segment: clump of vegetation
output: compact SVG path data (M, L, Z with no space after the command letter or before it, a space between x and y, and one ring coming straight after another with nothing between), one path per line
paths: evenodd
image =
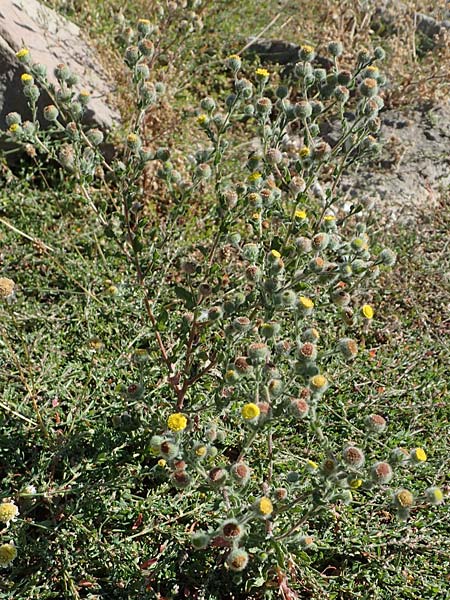
M114 406L92 406L88 413L102 413L101 436L89 441L87 464L113 469L106 455L113 449L126 473L126 494L113 489L105 508L115 551L107 550L107 570L115 563L117 551L124 562L140 563L144 578L136 584L136 573L118 576L112 598L144 588L175 598L188 592L214 594L210 570L233 575L223 593L271 595L275 586L285 598L293 597L297 572L334 544L336 515L348 510L353 538L362 534L368 506L378 514L388 509L405 529L415 508L441 504L444 493L434 483L410 487L412 475L428 458L422 447L396 447L386 417L367 406L351 421L341 406L343 385L348 395L371 358L365 341L371 336L378 309L374 301L378 278L396 263L395 252L370 240L371 202L363 197L350 206L341 202L339 183L345 169L377 154L382 100L379 92L386 80L378 65L385 58L382 48L358 53L351 71L340 67L341 43L329 43L330 70L316 65L314 48L304 44L287 83L272 84L273 73L263 67L246 73L240 55L231 55L224 61L232 82L231 92L223 100L207 96L201 100L194 120L204 140L185 157L163 147L147 148L142 128L147 110L165 98L165 84L151 77L156 48L151 21L140 19L124 55L136 97L136 115L111 164L102 157L103 131L82 124L90 95L75 90L76 80L65 64L57 68L58 88L51 85L26 48L17 53L24 66L22 81L33 119L25 122L17 112L7 116L9 139L21 146L40 168L51 163L78 197L79 209L91 211L97 234L104 242L99 252L121 277L108 282L102 294L111 303L123 301L131 322L138 315L139 326L127 340L127 353L113 387ZM58 451L58 436L33 391L28 389L41 440L64 465L59 476L66 483L57 490L39 489L31 484L17 491L18 509L8 489L0 511L1 532L0 559L2 566L21 563L19 538L24 546L40 510L52 510L53 497L73 496L71 519L96 521L93 497L87 515L76 511L85 493L71 455L71 424L67 422L65 448ZM170 201L158 224L142 200L142 178L149 166L164 184ZM12 320L14 316L14 281L4 277L0 289ZM114 521L128 520L138 505L132 534L115 537ZM327 141L325 125L330 118L339 121L339 138ZM40 115L36 104L43 89L53 100ZM94 335L89 342L92 354L101 357L104 343ZM66 591L80 598L72 580L65 579ZM142 552L159 545L156 555L144 560ZM64 506L51 517L64 523ZM195 210L196 229L190 223L190 211ZM92 414L80 420L88 427Z

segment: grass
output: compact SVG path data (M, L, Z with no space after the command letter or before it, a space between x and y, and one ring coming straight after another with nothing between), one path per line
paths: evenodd
M0 307L1 355L0 468L2 497L20 497L21 517L26 523L17 542L19 557L0 581L0 599L99 598L184 597L227 598L277 598L282 573L252 566L245 593L240 579L215 566L213 556L190 552L185 543L199 513L206 523L215 506L214 494L177 493L167 484L165 474L148 448L158 411L164 412L169 402L150 328L142 312L142 294L114 241L107 237L81 199L78 188L59 179L58 171L41 173L27 165L0 190L1 273L18 283L17 302ZM363 411L379 412L389 417L388 448L424 446L430 459L407 480L413 491L434 484L448 489L449 457L448 327L448 235L450 212L444 196L441 210L422 214L414 230L398 225L386 232L376 229L380 244L393 245L400 256L393 273L385 276L374 303L378 306L375 326L365 339L371 360L358 360L351 372L334 377L338 383L324 410L330 436L338 447L342 439L362 441ZM357 494L354 507L335 506L332 519L317 522L317 552L300 552L288 573L289 585L303 598L349 599L445 598L450 560L447 506L414 510L410 526L399 525L376 499ZM194 70L219 59L245 42L244 21L250 33L262 29L280 10L273 2L261 2L256 13L251 3L216 2L204 12L205 30L191 42L200 53L180 71L167 69L163 74L172 86L179 71L190 85L174 94L176 120L162 127L166 140L172 134L184 144L192 142L173 130L183 119L183 110L203 94L209 83ZM116 4L112 1L75 3L68 15L81 21L89 14L89 31L98 42L102 56L111 56L113 73L119 69L116 51L111 49L115 32L112 17ZM289 433L280 455L286 472L297 465L298 448L309 448L305 432L299 428ZM317 12L305 3L307 26L302 41L318 41L318 20L335 6L329 1ZM124 398L116 386L141 380L146 387L145 400ZM275 31L294 37L299 18L288 1L285 6L287 25ZM142 371L129 360L135 347L149 348L152 360ZM125 5L126 17L141 15L145 3ZM33 501L19 494L30 483L39 490ZM220 451L231 451L239 441L230 431L231 440ZM164 273L158 270L152 276L156 289ZM170 305L167 320L159 328L170 327ZM255 449L263 461L264 446ZM194 222L187 227L196 235ZM52 2L59 8L68 3Z

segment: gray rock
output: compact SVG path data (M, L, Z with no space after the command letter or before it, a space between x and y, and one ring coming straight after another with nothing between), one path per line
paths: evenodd
M397 111L387 111L381 114L383 124L380 135L380 141L384 144L381 159L369 165L364 165L356 172L347 174L342 181L341 189L348 194L348 199L365 196L376 199L390 219L398 219L403 221L416 220L418 211L422 211L424 207L437 205L441 193L450 187L450 156L448 152L450 145L450 102L441 106L424 109L415 109L404 113Z
M262 62L277 63L283 65L297 62L298 58L299 46L293 43L282 41L284 40L258 39L249 45L245 52L248 54L255 54L259 56Z
M87 122L94 123L104 129L108 129L119 122L119 113L108 101L113 88L102 71L98 55L85 39L79 28L36 0L1 0L0 7L0 129L5 129L5 115L12 111L20 113L27 119L31 116L21 89L20 76L25 70L14 54L22 47L27 47L30 51L33 62L44 64L47 68L48 80L52 83L57 83L53 73L58 63L65 63L79 78L80 83L75 89L86 88L91 94L91 99L86 117ZM43 93L40 101L41 105L49 104L50 98Z

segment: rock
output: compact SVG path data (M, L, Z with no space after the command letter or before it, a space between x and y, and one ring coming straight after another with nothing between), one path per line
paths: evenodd
M450 186L450 159L448 153L450 142L450 103L439 106L413 109L405 113L391 110L381 114L382 124L380 139L383 145L382 157L371 164L362 165L357 172L349 173L343 178L341 188L348 196L349 200L356 197L371 197L378 200L378 206L383 208L380 214L388 215L392 220L413 221L425 207L437 205L441 192Z
M450 21L447 20L439 21L434 18L424 14L420 13L416 13L416 29L428 37L433 38L439 35L443 29L450 29Z
M274 63L291 66L298 62L300 46L296 44L280 40L264 39L260 38L252 42L252 39L248 40L250 44L246 50L246 54L256 54L263 63ZM325 57L317 55L314 60L314 66L321 67L329 69L333 65L332 61ZM289 69L283 71L284 75L289 74Z
M78 76L80 82L76 89L86 88L91 94L91 98L86 116L86 121L107 130L119 122L119 113L107 100L113 89L102 71L98 55L85 39L79 27L63 18L54 11L35 0L1 0L0 7L0 129L6 129L5 114L14 111L28 119L31 115L21 88L20 76L25 70L14 54L22 47L27 47L30 51L33 62L44 64L47 68L47 78L52 83L57 83L53 73L57 64L64 63ZM41 94L40 107L51 102L47 94Z

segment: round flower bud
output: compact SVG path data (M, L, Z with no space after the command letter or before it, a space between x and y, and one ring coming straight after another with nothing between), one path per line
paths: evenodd
M160 445L159 450L160 454L169 461L176 457L179 451L179 447L175 444L169 440L165 439Z
M396 448L391 451L389 459L389 462L395 465L396 464L403 464L407 462L410 457L410 456L407 450L403 448Z
M392 479L393 473L391 466L386 462L377 462L372 466L371 471L371 476L374 483L382 485L389 483Z
M386 54L383 48L381 47L376 47L374 51L374 58L381 61L385 59Z
M234 330L238 332L245 332L251 329L252 325L251 320L246 317L238 317L233 320L231 324Z
M330 457L326 458L321 464L320 469L322 473L325 477L329 477L333 475L336 471L338 467L338 463L337 462L334 458Z
M138 79L147 80L150 76L150 71L148 66L144 63L140 63L135 66L134 72Z
M154 29L154 27L148 19L140 18L137 24L137 31L143 35L149 35Z
M300 359L312 361L316 360L317 356L317 348L313 343L309 342L304 342L298 349L298 355Z
M340 85L344 86L348 86L352 79L352 75L350 71L345 70L341 70L337 75L337 81Z
M13 543L6 543L0 545L0 567L5 567L9 566L12 561L17 557L17 551Z
M207 533L202 531L198 531L193 534L192 533L191 540L190 540L193 547L197 550L199 550L207 548L210 542L210 537Z
M11 278L0 277L0 300L9 300L13 298L14 294L15 287L15 283Z
M294 108L296 117L303 120L304 119L311 117L312 113L312 108L311 104L307 101L305 100L299 101L301 102L296 103Z
M334 304L338 306L346 306L351 302L351 298L350 294L343 289L338 288L340 289L333 290L331 294L331 299L333 303Z
M241 486L243 486L249 481L251 473L250 468L246 464L242 462L238 462L233 465L230 470L231 477L235 482Z
M273 505L271 501L268 497L264 496L255 501L253 505L253 509L256 514L261 517L265 519L269 518L273 511Z
M321 250L325 249L328 245L330 240L330 238L328 234L324 232L322 232L317 234L311 239L312 247L315 250Z
M226 66L236 73L241 68L242 64L241 58L238 55L234 54L229 56L226 60Z
M302 177L298 176L293 176L295 177L292 177L289 183L289 187L290 191L296 195L297 195L305 190L306 185L304 180Z
M282 161L283 157L282 152L277 148L270 148L267 152L266 157L269 164L274 165L278 164Z
M243 571L247 566L249 561L249 557L247 552L244 549L240 548L239 549L235 549L231 551L226 560L226 563L230 570L237 572Z
M330 54L334 57L338 57L342 55L343 51L343 45L338 41L333 41L328 44L328 50Z
M227 479L227 472L223 468L219 467L214 467L209 471L208 476L208 480L209 484L213 487L218 488L222 487L225 483Z
M351 467L358 469L364 465L365 459L363 452L358 448L354 446L348 446L343 450L343 454L342 454L344 462Z
M256 102L256 111L261 114L264 115L269 115L272 110L272 103L270 99L266 97L261 97L263 98L259 98Z
M378 257L378 261L382 264L389 267L394 265L396 261L396 257L395 253L391 250L387 248L382 250Z
M94 146L98 146L99 145L103 142L104 138L102 131L96 128L88 130L86 134L86 135L89 140Z
M223 310L222 306L212 306L208 311L208 319L212 321L218 320L219 319L223 317Z
M425 492L425 497L428 502L432 505L437 505L442 504L444 500L444 496L442 490L438 487L429 487Z
M400 489L402 490L397 491L394 497L394 503L399 509L405 508L409 508L413 506L414 502L414 498L411 492L405 489Z
M124 59L125 61L128 66L131 67L135 65L139 59L140 55L140 52L137 46L130 46L125 50Z
M7 127L9 127L14 124L20 125L22 122L22 118L20 114L16 112L11 112L6 115L5 120Z
M201 101L200 105L202 109L203 110L210 113L214 111L216 107L216 103L214 99L210 97L206 97L201 100Z
M365 421L366 427L369 432L376 433L382 433L386 429L387 425L386 421L381 415L375 414L371 414L366 417Z
M4 523L7 524L18 516L19 510L17 506L12 502L2 502L0 505L0 523Z
M40 92L38 87L35 85L30 85L26 87L25 87L23 92L26 97L33 103L37 102L40 96Z
M361 83L359 87L360 92L364 97L369 98L375 96L378 92L378 88L377 81L372 78L365 78Z
M278 337L281 329L281 325L275 321L271 321L266 323L263 323L260 329L260 332L263 337L267 339Z
M341 354L347 359L351 359L355 358L358 352L358 347L356 341L352 339L348 338L341 338L338 343L338 349Z
M233 542L237 541L241 539L245 533L244 527L235 519L229 519L224 521L220 527L220 531L219 535L229 542Z
M292 290L286 290L281 293L279 297L281 301L282 306L287 307L287 308L292 307L296 305L297 299L295 292Z
M320 336L320 335L319 331L315 328L308 328L304 330L303 330L300 337L301 337L301 341L314 343L318 341Z
M299 56L300 60L307 62L312 62L315 56L315 51L313 47L309 45L305 44L300 47L299 52Z
M307 402L302 398L291 400L289 408L292 415L298 418L302 419L308 414L309 410L309 406Z
M171 474L170 479L171 483L175 487L179 489L186 489L190 484L192 480L186 471L182 470L176 470Z
M324 269L326 264L323 258L319 256L317 256L311 260L308 264L308 269L314 273L321 273Z
M237 93L245 99L250 99L253 93L253 87L252 83L248 80L244 78L243 78L236 80L235 87Z
M331 148L329 144L324 141L319 141L314 147L314 155L317 159L321 159L325 157L331 153Z
M295 243L297 250L301 252L302 254L306 254L312 251L312 245L311 240L303 236L301 237L296 238Z
M271 398L275 398L279 397L283 390L283 384L281 380L277 379L272 379L268 382L267 387L268 391Z
M269 350L266 344L258 342L255 342L250 345L248 349L248 353L249 357L253 363L258 363L265 362L269 354Z
M349 90L348 90L345 86L341 85L337 87L336 87L334 91L334 95L336 99L339 103L344 104L349 100L350 94Z

